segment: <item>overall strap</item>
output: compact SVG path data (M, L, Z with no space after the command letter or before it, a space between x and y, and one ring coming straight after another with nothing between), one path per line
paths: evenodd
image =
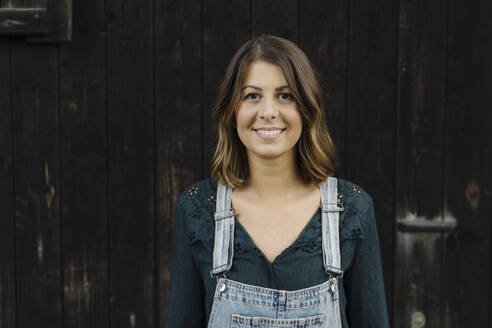
M337 179L333 177L327 177L329 178L320 184L320 189L322 205L322 245L324 266L327 273L334 276L343 276L343 271L341 267L341 260L339 242L339 212L343 211L343 205L337 201Z
M216 211L214 216L215 224L215 231L213 257L213 269L210 271L211 275L216 275L229 270L232 264L234 248L234 229L235 221L234 217L235 213L231 207L231 196L232 190L228 185L227 187L219 183L218 182L216 205Z

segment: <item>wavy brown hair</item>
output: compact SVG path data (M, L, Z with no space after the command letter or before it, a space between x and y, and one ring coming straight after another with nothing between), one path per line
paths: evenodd
M282 70L302 117L303 126L300 138L296 145L297 150L296 161L300 176L307 183L313 182L318 185L328 177L333 175L336 161L336 149L326 126L322 101L322 91L317 80L315 72L305 54L292 42L280 37L263 34L251 39L242 45L234 55L227 68L224 79L220 86L217 98L212 110L216 146L212 161L211 176L219 182L236 188L247 184L249 175L249 167L246 149L240 140L235 127L235 110L241 99L241 90L249 63L257 61L262 61L278 65Z

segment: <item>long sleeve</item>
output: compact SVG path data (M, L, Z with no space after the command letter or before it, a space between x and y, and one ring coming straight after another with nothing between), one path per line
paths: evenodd
M182 203L178 200L178 204L175 212L174 223L171 276L169 300L165 322L165 328L187 327L192 328L205 326L204 287L200 273L194 262L190 245L188 239L183 207Z
M351 267L344 276L344 284L347 295L347 318L349 327L360 328L372 327L377 328L388 328L389 324L382 269L378 233L375 218L373 200L369 198L369 206L367 211L361 219L364 232L364 236L360 243Z

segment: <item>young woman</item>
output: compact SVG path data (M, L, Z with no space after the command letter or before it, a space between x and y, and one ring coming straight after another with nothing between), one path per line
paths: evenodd
M246 42L237 52L229 65L212 113L217 139L210 178L197 182L179 196L175 213L170 296L165 327L359 327L389 328L376 223L372 198L355 183L333 177L336 158L335 147L326 128L320 90L314 71L304 53L292 42L275 36L261 35Z

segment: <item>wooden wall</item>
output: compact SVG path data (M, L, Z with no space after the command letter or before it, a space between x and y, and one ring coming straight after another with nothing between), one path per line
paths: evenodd
M227 1L223 0L108 0L73 2L73 33L71 42L29 43L21 36L0 36L0 328L63 327L163 327L169 285L173 206L177 196L189 184L208 175L212 148L209 112L227 63L237 48L250 37L264 32L282 36L298 43L319 70L325 92L327 120L341 158L335 175L357 183L374 197L382 252L387 297L392 327L491 327L492 146L490 132L492 121L492 5L489 0L376 0L369 2L330 0ZM453 232L403 232L398 222L419 222L419 218L457 224Z

